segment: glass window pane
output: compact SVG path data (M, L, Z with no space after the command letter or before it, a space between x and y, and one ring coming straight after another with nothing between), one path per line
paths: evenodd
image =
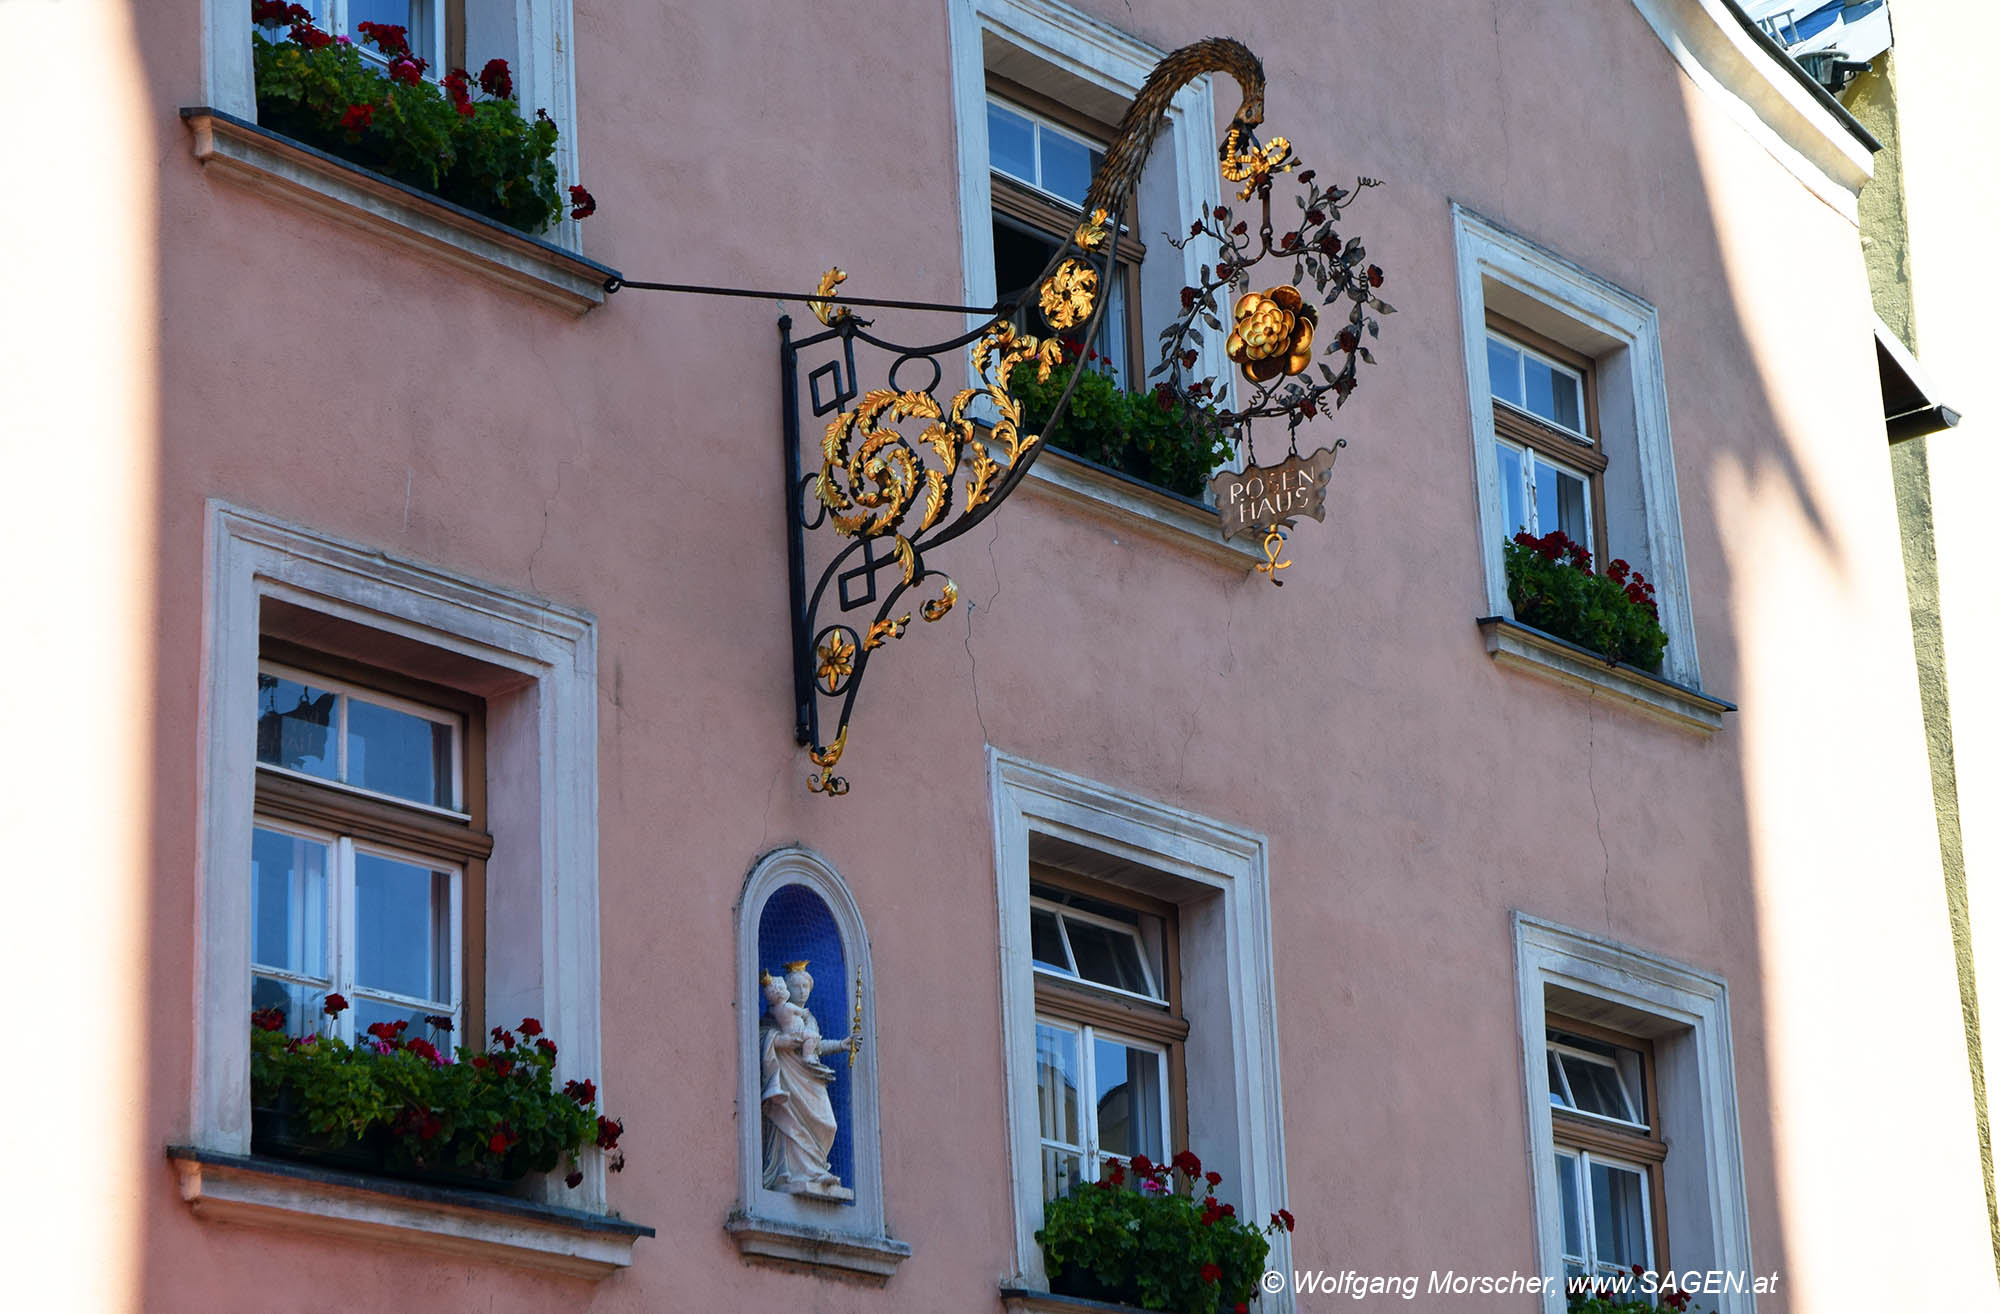
M1039 125L1041 175L1040 184L1044 189L1080 207L1089 189L1092 151L1086 143L1043 125Z
M1520 450L1500 442L1496 447L1505 537L1511 539L1516 532L1532 529L1529 512L1523 454Z
M1590 1190L1595 1245L1594 1258L1599 1267L1609 1271L1627 1271L1634 1264L1650 1265L1651 1255L1645 1228L1644 1177L1638 1171L1592 1161L1590 1165Z
M330 779L338 778L337 742L334 731L337 695L279 676L259 673L257 749L259 762Z
M1077 972L1084 980L1138 993L1150 995L1140 958L1138 942L1133 934L1072 919L1065 919L1071 948L1075 955Z
M1035 179L1034 156L1034 124L1024 116L989 100L988 108L989 159L991 169L1032 184Z
M1566 1257L1582 1262L1584 1255L1584 1242L1582 1230L1581 1181L1580 1162L1576 1156L1558 1151L1557 1160L1563 1229L1563 1250Z
M1078 1034L1038 1022L1036 1031L1037 1045L1037 1088L1042 1138L1074 1146L1081 1144L1077 1102L1079 1078Z
M348 783L388 795L439 807L455 807L452 786L452 726L352 697L348 711Z
M1536 520L1539 534L1559 529L1578 543L1588 544L1587 496L1588 482L1536 457L1534 463L1534 487Z
M1523 353L1523 371L1525 378L1525 408L1535 415L1553 421L1556 417L1555 389L1557 380L1549 363Z
M1072 974L1054 912L1037 909L1031 911L1032 952L1035 963L1066 974Z
M370 853L355 852L355 986L436 1001L449 1001L452 966L450 960L450 873Z
M1588 545L1590 541L1587 506L1588 502L1588 482L1583 478L1552 469L1553 483L1556 490L1556 526L1576 542Z
M1156 1051L1128 1046L1118 1041L1097 1037L1092 1041L1098 1150L1102 1153L1126 1159L1141 1153L1158 1160L1166 1157L1162 1093L1162 1055Z
M1487 343L1488 365L1492 395L1497 399L1519 406L1524 404L1520 376L1521 352L1499 339L1489 336Z
M1057 244L1047 236L1004 215L996 214L994 220L995 284L1003 298L1016 296L1032 285L1046 267L1057 249ZM1038 335L1049 331L1037 304L1030 301L1028 326Z
M1627 1121L1636 1121L1634 1106L1628 1097L1616 1068L1565 1054L1561 1060L1579 1110Z
M1562 1073L1554 1051L1547 1051L1546 1055L1548 1068L1548 1085L1551 1102L1555 1107L1572 1107L1562 1079Z
M1551 381L1553 400L1551 418L1558 424L1576 432L1583 432L1581 385L1580 380L1566 373L1554 372Z
M257 827L253 829L251 864L252 962L299 976L326 978L326 875L330 846L322 842Z
M1042 1151L1042 1186L1044 1199L1055 1199L1068 1193L1074 1185L1084 1181L1080 1153L1056 1149L1045 1146Z
M1094 338L1094 348L1102 358L1107 373L1123 387L1127 381L1127 334L1125 301L1126 279L1120 271L1114 271L1110 280L1110 290L1105 302L1103 315L1104 321Z
M254 1014L275 1007L283 1016L282 1030L289 1036L300 1037L318 1032L332 1032L334 1025L323 1013L324 987L278 981L271 978L253 975L251 1007Z

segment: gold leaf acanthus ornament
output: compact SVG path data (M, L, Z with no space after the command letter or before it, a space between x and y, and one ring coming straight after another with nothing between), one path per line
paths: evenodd
M852 312L848 307L831 307L826 300L811 300L807 303L809 309L822 324L830 327L851 316ZM820 298L831 298L839 284L845 281L847 275L839 267L833 267L824 274L816 290Z

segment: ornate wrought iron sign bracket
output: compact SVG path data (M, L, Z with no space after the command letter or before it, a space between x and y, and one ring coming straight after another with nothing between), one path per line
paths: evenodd
M1383 278L1357 239L1343 243L1333 227L1352 191L1315 187L1311 170L1297 173L1299 224L1282 232L1272 217L1272 183L1297 166L1284 137L1258 144L1265 79L1258 59L1239 42L1215 37L1163 58L1140 91L1092 181L1081 219L1019 302L984 309L837 295L844 272L830 269L806 301L818 326L798 337L790 315L779 318L785 506L796 736L815 766L807 788L834 797L849 789L835 770L846 749L856 695L871 660L919 619L935 624L957 604L957 585L931 564L933 552L978 525L1021 483L1060 421L1093 352L1117 258L1121 220L1177 90L1203 73L1226 72L1239 82L1244 97L1221 147L1220 173L1260 206L1257 230L1222 206L1206 206L1177 248L1201 240L1216 257L1182 293L1182 316L1161 331L1155 395L1164 409L1181 408L1193 432L1225 435L1245 453L1245 469L1219 473L1211 485L1228 534L1257 532L1268 558L1256 567L1278 584L1284 538L1300 515L1321 520L1334 457L1345 441L1302 457L1295 436L1300 423L1343 403L1355 386L1356 361L1373 361L1362 341L1392 309L1374 294ZM942 341L911 345L877 333L856 307L973 313L984 322ZM1215 379L1188 380L1207 330L1221 336L1243 382L1235 407ZM1252 424L1283 420L1289 456L1274 468L1257 466ZM1027 376L1046 386L1064 371L1054 405L1028 425L1015 388ZM1248 270L1269 257L1294 261L1292 283L1250 292ZM674 284L623 282L608 287L780 298L783 294ZM808 535L831 524L835 550L813 576L808 560ZM1335 334L1319 332L1321 313L1346 305L1346 324ZM970 379L946 400L939 390L970 358ZM809 420L819 449L816 469L803 456ZM1226 313L1222 296L1242 293Z

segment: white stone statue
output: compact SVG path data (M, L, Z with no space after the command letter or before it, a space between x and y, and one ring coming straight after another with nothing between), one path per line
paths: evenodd
M813 983L805 961L787 963L783 979L764 972L760 977L767 1010L760 1024L764 1159L763 1183L766 1188L829 1201L850 1201L855 1195L830 1169L829 1157L838 1128L828 1088L836 1073L820 1060L822 1039L816 1020L806 1006Z

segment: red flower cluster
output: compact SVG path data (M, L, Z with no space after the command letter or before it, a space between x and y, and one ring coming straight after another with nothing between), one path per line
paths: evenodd
M1204 1264L1200 1270L1200 1275L1204 1282L1213 1284L1219 1281L1222 1271L1219 1265L1210 1262Z
M530 1038L540 1036L543 1032L543 1027L537 1019L531 1017L522 1019L518 1029L521 1034Z
M574 185L567 188L572 204L570 215L572 219L580 220L591 216L596 211L596 203L591 193L581 185Z
M513 86L509 67L505 59L495 58L488 61L482 68L478 76L479 86L490 96L505 99L513 97Z
M285 1017L283 1010L275 1007L254 1010L251 1015L252 1026L260 1030L271 1032L283 1029Z
M442 80L442 85L457 112L462 116L471 116L475 112L470 99L470 74L462 68L452 68Z
M581 1105L589 1105L596 1100L596 1089L592 1080L586 1078L580 1081L572 1079L566 1082L563 1093Z
M408 1052L416 1054L430 1061L435 1064L444 1062L437 1049L427 1040L422 1038L414 1038L405 1043L404 1047Z
M344 114L340 122L340 127L344 130L354 132L364 131L371 125L375 108L372 104L351 105Z
M349 1008L349 1003L345 996L337 992L332 992L325 997L323 1005L323 1012L328 1016L337 1016Z
M503 1156L520 1138L504 1123L489 1138L488 1149L495 1156Z
M448 1033L452 1032L454 1027L452 1018L448 1015L425 1015L424 1020L426 1024L438 1030Z
M259 26L274 26L290 24L311 24L312 13L303 6L295 3L286 3L282 0L252 0L251 8L253 24Z
M356 28L363 40L373 45L386 56L406 56L410 54L407 27L363 21Z
M422 75L428 61L412 57L397 60L390 65L389 74L391 80L414 86L422 80Z
M624 1129L621 1121L608 1118L601 1115L597 1119L597 1132L596 1143L599 1148L607 1150L615 1149Z
M399 1019L393 1022L379 1022L369 1025L366 1029L366 1034L391 1045L398 1044L402 1033L408 1028L408 1021Z

